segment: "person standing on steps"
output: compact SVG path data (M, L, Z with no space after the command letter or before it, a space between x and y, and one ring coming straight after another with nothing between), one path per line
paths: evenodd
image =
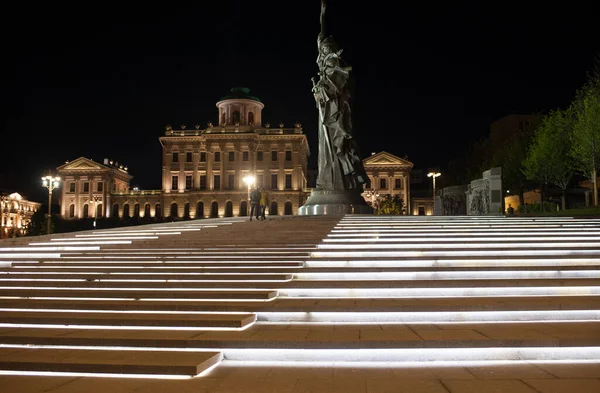
M254 188L251 193L250 196L250 203L251 207L250 216L250 220L251 222L255 214L257 221L260 217L260 204L259 206L261 194L259 188Z
M262 190L261 188L260 199L261 220L266 220L265 213L266 215L266 208L269 203L268 193L266 189L263 188Z

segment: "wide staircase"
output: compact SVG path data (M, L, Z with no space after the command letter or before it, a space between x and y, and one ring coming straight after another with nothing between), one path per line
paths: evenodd
M262 222L239 218L189 221L63 234L35 240L25 238L0 242L0 375L144 376L150 378L203 378L222 365L267 365L274 368L300 364L350 364L356 368L399 364L419 365L468 362L567 362L571 364L600 364L600 220L567 218L449 217L404 216L352 216L280 217Z

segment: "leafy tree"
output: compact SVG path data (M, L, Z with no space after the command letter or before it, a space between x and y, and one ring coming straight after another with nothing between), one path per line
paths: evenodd
M406 207L403 198L397 194L393 196L386 194L384 198L379 201L378 207L375 214L382 215L402 215L406 214Z
M586 88L580 95L575 106L576 114L572 137L572 146L570 152L578 169L593 182L593 190L594 206L598 206L597 177L597 172L600 168L600 94L596 94L593 89Z
M573 175L573 166L568 153L570 149L570 142L572 131L572 119L571 110L564 111L559 109L551 112L543 118L535 133L527 155L523 162L522 170L527 179L542 183L542 201L545 200L545 189L549 183L555 184L563 190L562 203L563 211L566 207L566 189Z

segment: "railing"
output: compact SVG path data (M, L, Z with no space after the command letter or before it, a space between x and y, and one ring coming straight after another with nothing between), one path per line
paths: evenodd
M247 126L240 127L232 126L227 126L223 127L216 127L199 130L165 130L165 136L177 136L181 137L190 136L198 136L206 134L234 133L255 133L261 135L281 135L302 134L302 127L290 128L267 128L263 127L259 128L250 128Z

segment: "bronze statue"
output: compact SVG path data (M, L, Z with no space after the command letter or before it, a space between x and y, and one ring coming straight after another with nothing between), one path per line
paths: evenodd
M325 19L326 1L322 0L320 17L321 31L318 36L318 53L317 62L319 70L319 79L316 83L313 76L313 92L319 112L318 133L319 137L317 190L350 190L354 189L362 191L362 184L366 183L367 177L352 130L352 110L353 88L352 67L347 65L341 56L342 51L337 45L332 36L327 36L325 30Z

